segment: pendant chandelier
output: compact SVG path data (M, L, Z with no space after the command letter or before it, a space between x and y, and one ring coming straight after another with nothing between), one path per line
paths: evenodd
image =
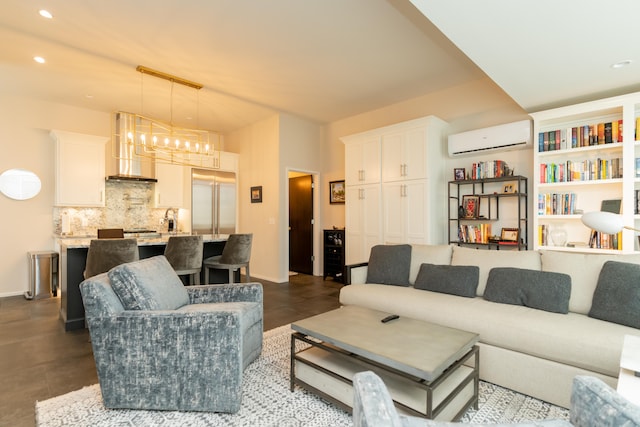
M173 84L181 84L199 90L204 86L200 84L142 66L138 66L135 71L171 81L170 119L168 123L139 114L121 111L114 112L113 129L113 137L117 148L114 157L118 158L135 156L159 163L163 163L202 167L219 168L220 134L213 134L218 143L218 151L214 143L210 142L211 132L199 129L188 129L173 125ZM143 86L141 82L141 104L143 104Z

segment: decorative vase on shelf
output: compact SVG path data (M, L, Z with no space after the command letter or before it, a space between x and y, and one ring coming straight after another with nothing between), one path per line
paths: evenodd
M567 231L562 228L555 228L557 229L552 229L550 232L550 236L554 246L565 246L567 239Z

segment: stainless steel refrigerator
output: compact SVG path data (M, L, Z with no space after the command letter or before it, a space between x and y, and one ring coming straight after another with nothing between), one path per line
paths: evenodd
M235 173L229 172L193 168L192 173L192 233L202 234L227 235L236 232L236 206L237 200L236 177Z

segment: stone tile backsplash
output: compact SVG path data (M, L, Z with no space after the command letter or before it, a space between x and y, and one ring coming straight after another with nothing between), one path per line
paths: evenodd
M70 234L75 235L96 235L98 228L122 228L126 230L137 229L155 230L161 232L166 232L166 225L161 225L160 221L164 218L166 209L154 208L154 183L120 181L106 181L105 186L105 208L59 207L53 207L53 224L54 234L62 234L62 219L66 214L69 218ZM179 221L179 228L182 228Z

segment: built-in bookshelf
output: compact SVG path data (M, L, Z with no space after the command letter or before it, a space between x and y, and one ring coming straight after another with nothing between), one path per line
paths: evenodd
M532 113L534 138L539 142L534 148L533 195L538 204L533 216L534 249L550 249L568 251L590 251L611 253L638 251L637 239L632 230L626 230L616 235L605 235L594 232L581 223L582 213L601 210L602 200L622 199L620 211L625 225L639 227L640 163L640 140L640 96L640 92L621 96ZM551 236L556 236L555 243Z

